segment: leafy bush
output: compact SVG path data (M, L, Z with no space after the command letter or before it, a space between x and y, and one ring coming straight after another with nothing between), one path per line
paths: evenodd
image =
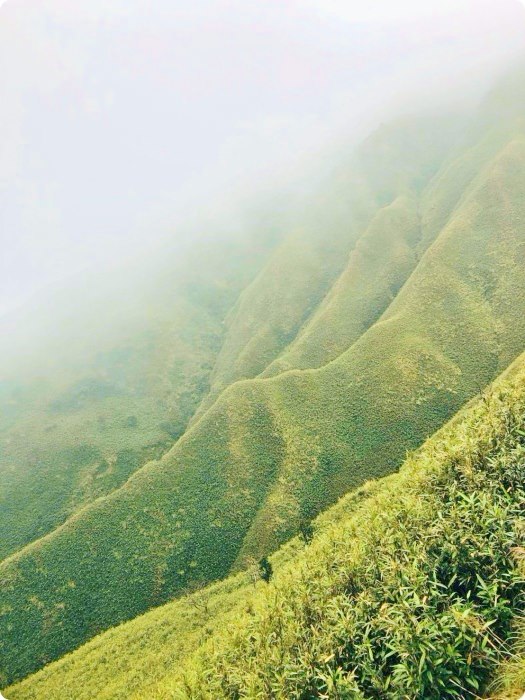
M273 574L273 568L271 563L266 555L260 559L258 563L258 571L260 579L268 584L272 578Z

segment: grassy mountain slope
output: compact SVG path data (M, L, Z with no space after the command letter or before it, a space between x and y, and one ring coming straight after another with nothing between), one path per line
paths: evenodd
M525 251L520 221L524 215L520 193L525 183L520 173L525 153L522 141L511 144L496 158L433 245L381 320L335 361L316 371L288 372L266 382L287 450L279 475L244 543L242 553L257 555L291 533L299 518L319 509L337 495L370 475L378 475L392 469L407 447L415 446L476 391L476 385L483 386L517 355L525 338L525 329L518 299L524 299L525 289L519 262ZM352 470L344 470L344 462L352 465ZM487 291L497 276L499 281Z
M333 359L343 352L364 333L378 318L406 280L416 263L414 248L419 238L420 231L417 201L413 196L399 196L396 200L378 211L367 230L359 239L355 249L351 252L348 264L311 320L298 337L277 360L264 371L263 376L271 376L281 371L294 368L318 367Z
M311 517L368 478L388 473L399 466L407 449L416 447L473 395L496 376L525 347L525 325L522 312L525 297L524 242L525 206L523 202L525 145L519 124L473 181L467 185L455 209L383 316L337 359L317 369L287 371L273 378L239 381L225 389L219 398L161 459L140 469L119 489L82 510L54 532L13 555L0 565L2 601L2 661L7 679L20 677L75 647L99 631L161 603L197 582L215 580L244 565L249 558L272 550L295 533L299 520ZM392 196L379 177L381 196Z
M479 696L501 663L497 683L512 683L516 693L499 697L516 699L525 688L508 642L513 625L523 612L523 567L519 554L523 545L523 522L525 431L525 359L523 354L500 381L407 459L399 473L368 484L350 494L316 520L313 544L306 545L296 537L272 557L275 573L272 583L251 585L246 572L161 607L105 633L64 658L5 691L9 700L112 698L284 698L425 698L431 700Z
M59 316L45 308L24 321L16 318L15 336L19 326L42 326L40 333L32 331L18 343L15 362L4 361L0 381L0 497L0 559L54 529L83 506L121 486L136 469L161 456L182 433L200 403L194 423L214 401L223 388L237 379L257 375L283 350L315 308L337 276L374 211L398 187L409 187L431 176L455 140L459 124L442 117L439 139L430 139L429 126L415 119L385 129L362 148L358 156L326 176L300 214L287 198L287 215L279 198L245 213L240 235L223 235L213 244L209 239L181 257L169 252L162 262L154 258L140 268L131 284L103 278L88 280L80 292L54 302L65 308ZM49 340L51 325L61 328L55 340ZM94 288L85 299L85 286ZM407 143L407 129L414 137Z
M0 559L55 528L81 507L121 486L135 470L166 452L178 438L209 388L210 377L224 334L223 319L245 285L253 279L281 234L279 216L265 217L258 212L265 229L255 227L240 241L224 236L215 242L194 245L194 250L181 255L167 250L162 261L154 255L131 271L125 270L124 279L88 278L81 289L55 299L51 311L44 305L26 319L15 318L14 328L5 328L5 337L10 339L14 357L2 359L0 384ZM16 344L16 334L21 327L29 328Z
M207 410L225 387L237 380L268 374L268 369L288 347L319 314L318 308L326 296L339 298L342 293L334 284L341 273L352 276L354 289L359 288L359 300L366 307L363 312L357 303L345 312L356 317L354 338L343 338L344 349L375 320L391 299L393 291L401 286L411 270L407 252L396 248L395 236L399 236L401 249L418 236L417 231L399 231L406 225L412 230L417 224L394 216L405 206L408 219L416 214L416 195L427 185L455 145L463 137L464 117L439 116L432 124L426 119L411 117L382 127L354 153L336 163L332 172L321 181L300 212L295 212L291 233L276 250L257 278L243 292L227 320L227 332L212 376L211 389L199 409L193 422ZM379 246L379 238L386 247L384 265L392 271L384 274L388 292L385 300L374 270L364 264L361 278L355 273L353 259L365 250ZM323 328L333 336L335 329L322 318ZM330 358L320 345L319 353L325 362ZM391 211L387 205L397 198L398 202ZM367 286L364 281L367 272L371 278ZM389 211L394 217L389 221Z
M57 392L57 383L51 380L36 390L13 387L10 395L21 396L18 403L29 407L24 416L2 432L2 468L0 472L0 525L2 532L0 555L4 556L53 529L83 505L121 485L137 468L166 451L183 428L203 393L220 339L221 326L209 313L190 304L179 303L170 321L145 329L143 336L117 346L95 358L93 368L74 379L62 383L61 390Z
M294 337L304 321L317 305L340 271L363 225L377 206L372 195L362 182L341 178L330 178L321 205L317 202L309 205L307 214L300 214L305 221L296 223L292 232L275 251L263 270L241 295L237 304L227 319L227 333L213 373L212 390L206 402L208 407L224 387L239 379L251 378L259 374Z
M500 386L408 460L400 474L386 479L368 501L306 551L300 564L296 560L262 597L254 611L247 610L242 620L233 621L227 639L208 642L183 676L193 698L272 696L286 698L312 697L413 698L443 699L481 693L498 663L509 655L508 641L514 620L523 614L523 569L519 554L523 545L525 382L522 357L518 375L511 386ZM166 697L173 688L182 686L180 677L171 684L163 682L156 697Z
M495 128L480 136L479 127L474 125L474 137L471 133L461 147L446 160L435 177L419 192L413 183L407 183L405 193L378 211L350 257L347 266L315 313L296 338L274 362L268 366L261 376L272 376L288 369L318 367L334 359L347 349L382 315L417 265L425 251L453 215L477 175L505 144L510 135L507 128Z

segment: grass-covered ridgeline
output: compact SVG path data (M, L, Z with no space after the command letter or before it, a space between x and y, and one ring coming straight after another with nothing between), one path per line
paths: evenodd
M413 187L399 188L398 196L378 211L350 254L347 266L322 302L291 344L264 371L262 376L272 376L288 369L301 369L321 366L336 358L352 345L385 311L417 266L424 253L451 219L481 172L505 145L509 138L509 128L504 124L492 129L484 130L480 139L479 127L473 123L468 139L463 135L460 146L456 145L434 176L419 190ZM387 135L383 133L379 142L387 141Z
M399 467L407 450L417 447L517 356L525 346L525 271L522 263L525 256L525 141L522 121L513 119L495 128L493 122L473 130L474 144L450 157L435 172L424 160L417 178L417 158L408 159L410 178L401 166L397 187L382 157L377 159L378 194L385 208L355 247L362 259L347 278L366 279L366 246L387 249L369 275L377 278L380 302L374 307L375 285L369 285L360 305L383 310L376 322L370 314L361 335L334 359L315 369L293 369L276 375L231 383L162 457L135 471L122 486L86 506L53 532L13 554L0 565L0 656L6 682L22 677L71 650L103 630L165 602L196 584L220 579L241 568L250 560L272 551L295 534L300 521L311 519L349 490ZM269 317L279 318L278 300L269 293ZM335 283L343 297L358 285ZM410 223L419 217L425 222L421 232ZM394 154L403 142L397 129ZM295 261L282 260L285 271ZM461 194L452 191L462 182ZM271 254L267 264L277 264Z
M210 406L224 388L234 381L266 374L274 361L281 367L281 355L288 356L288 347L314 323L327 298L336 298L342 304L356 296L353 305L342 310L350 329L340 330L339 353L329 352L319 337L316 366L323 364L347 348L376 320L405 281L415 265L415 249L420 235L417 208L418 198L460 143L471 142L472 136L466 132L464 116L437 115L432 122L426 117L406 117L377 129L354 153L344 153L334 163L331 171L318 185L289 220L291 233L275 251L257 277L243 292L226 320L227 331L211 380L211 390L197 413L197 418ZM338 332L335 325L323 317L324 330L334 341ZM352 279L352 289L341 290L339 276ZM383 255L377 265L371 257L382 247ZM287 362L284 369L315 365ZM366 259L360 264L363 253Z
M522 176L525 148L519 140L505 147L482 173L383 316L342 355L317 370L291 371L258 382L258 394L265 394L282 440L279 477L274 480L244 542L240 556L259 556L290 536L302 517L313 515L350 488L371 476L381 475L398 466L406 449L414 448L451 416L481 386L485 386L520 353L525 342L525 322L521 310L525 292L525 278L520 261L525 253L523 192L525 181ZM231 406L241 395L242 386L236 385L220 399Z
M344 498L314 522L314 539L309 545L297 537L273 556L274 575L270 583L251 583L246 573L159 608L102 635L4 692L9 700L87 700L92 697L115 700L131 698L211 700L248 698L356 700L435 700L488 697L516 700L525 689L519 641L525 602L523 555L525 540L525 356L519 358L512 370L407 459L399 473L367 484Z

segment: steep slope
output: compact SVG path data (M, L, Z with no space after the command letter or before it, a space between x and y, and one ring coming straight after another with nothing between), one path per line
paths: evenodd
M76 646L103 629L161 603L193 584L223 577L253 557L272 550L295 533L300 520L311 517L368 478L388 473L399 466L407 450L416 447L483 386L493 379L525 347L525 323L522 312L525 297L524 244L525 143L520 122L507 132L506 142L462 193L461 200L388 309L355 343L333 361L317 369L287 371L273 378L240 381L230 386L164 457L136 472L124 486L82 510L54 532L6 559L0 567L2 598L2 661L7 679L19 678Z
M406 186L404 193L378 211L350 256L348 264L315 313L296 338L274 362L267 367L261 376L272 376L288 369L318 367L336 358L346 350L382 315L415 268L425 251L453 215L473 180L505 144L509 136L508 126L501 125L484 132L474 122L467 137L463 135L461 148L456 148L442 166L437 174L417 197L418 188Z
M310 321L284 353L265 369L261 376L272 376L282 371L295 368L318 367L335 358L347 349L379 318L405 282L417 261L415 248L420 236L420 225L417 199L411 194L400 196L377 212L366 231L359 239L344 270Z
M409 253L396 250L395 235L406 238L405 245L415 244L417 231L400 232L396 225L404 227L403 220L388 222L388 205L399 196L400 201L392 211L400 210L404 201L407 209L417 209L416 198L439 169L457 143L464 139L465 116L440 115L431 122L427 119L414 117L402 119L380 129L354 153L344 155L334 164L333 172L326 177L290 221L292 232L276 250L261 272L242 294L227 320L227 331L212 377L211 389L194 417L193 422L209 408L223 389L234 381L267 374L267 368L303 331L318 315L318 308L326 296L338 298L343 291L333 287L340 273L354 275L354 286L359 288L359 300L366 306L363 312L355 302L350 314L358 309L354 340L375 320L391 299L394 288L401 286L410 272ZM373 270L366 270L360 279L352 271L352 261L363 250L378 245L380 237L386 246L384 265L392 270L386 281L389 294L384 300ZM371 273L368 289L363 278L367 273ZM325 330L332 335L336 331L325 323ZM330 359L320 346L324 362ZM351 344L346 335L344 350ZM418 225L409 221L409 229ZM373 230L367 235L369 225Z
M301 559L295 561L242 619L232 620L227 638L210 640L178 677L160 683L150 697L165 697L176 687L181 696L195 698L238 698L270 695L281 698L325 697L454 699L482 693L498 663L513 652L506 644L514 622L523 615L523 539L525 375L522 357L516 368L518 375L510 385L500 385L406 462L400 474L385 480L346 521L323 534Z
M406 449L415 446L476 391L476 386L483 386L517 355L525 341L525 325L521 310L525 292L525 282L520 264L525 252L523 229L524 212L521 195L525 186L522 170L525 156L525 142L518 140L508 145L479 178L478 183L423 258L408 282L380 320L341 357L315 372L288 372L270 381L274 414L285 418L281 432L285 437L288 452L279 475L244 543L242 553L257 555L291 533L301 514L311 514L345 490L371 475L378 475L394 468ZM344 462L352 465L351 471L344 470ZM293 427L293 433L288 437L285 432Z
M439 138L432 138L433 125L416 118L385 128L355 155L346 157L329 175L322 177L310 201L298 203L274 195L268 201L247 210L236 231L209 238L182 254L169 251L137 266L130 282L97 277L86 280L79 290L55 301L60 313L44 308L23 321L17 316L13 328L4 329L5 337L16 336L19 326L42 326L40 333L31 331L17 343L14 361L3 361L0 382L0 513L0 559L54 529L83 506L121 486L130 475L147 462L160 457L183 432L191 416L195 423L226 386L240 378L257 376L286 347L332 285L374 212L398 188L421 188L456 141L463 122L441 116ZM60 329L53 340L52 326Z
M518 689L516 665L506 641L513 622L523 611L521 563L516 548L523 547L522 504L524 496L525 358L523 354L500 381L407 459L399 473L368 484L349 495L317 519L312 545L295 538L272 557L275 575L271 583L250 584L250 575L245 573L161 607L97 637L82 648L5 691L9 700L63 700L158 698L346 697L439 699L479 695L499 662L506 659L512 663L514 688Z
M0 402L0 559L55 528L81 507L121 486L135 470L166 452L178 438L209 388L210 377L224 334L223 320L244 286L252 280L282 233L279 213L269 216L259 209L257 224L239 240L233 234L219 236L216 241L195 242L191 250L182 253L168 249L118 274L87 277L77 290L62 291L23 318L16 314L12 324L2 323L2 335L8 340L1 347Z

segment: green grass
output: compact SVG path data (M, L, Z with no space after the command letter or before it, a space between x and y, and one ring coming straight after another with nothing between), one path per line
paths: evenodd
M323 300L316 312L294 340L279 357L264 370L263 376L272 376L288 369L318 367L339 356L363 334L381 315L395 296L417 264L415 248L420 236L420 226L417 199L413 196L400 196L390 204L379 210L351 253L346 267Z
M18 692L35 699L46 695L63 699L83 697L112 700L129 698L149 681L158 680L173 672L173 668L214 631L218 630L222 621L231 609L252 595L243 575L210 587L192 599L184 598L151 611L147 619L142 617L113 629L96 638L80 649L57 662L50 685L47 670L41 674L41 681L36 683L26 682L10 693L14 698Z
M417 447L514 359L525 348L524 189L525 138L521 121L495 122L482 115L457 143L450 137L436 138L436 120L415 128L413 121L383 130L358 153L359 169L354 162L333 174L334 194L308 210L303 255L300 229L266 246L267 265L256 275L261 256L249 255L232 244L221 259L214 250L196 278L192 265L183 289L191 308L203 308L218 325L229 309L220 352L199 316L170 328L167 343L147 345L145 396L156 396L150 387L170 381L163 362L150 360L182 342L187 365L170 356L182 383L167 388L178 411L183 404L191 414L205 382L212 387L197 416L170 450L161 455L141 451L157 444L139 433L154 410L144 399L144 418L137 407L119 414L114 403L124 400L114 382L72 382L54 399L53 417L66 407L67 433L75 440L82 432L86 385L96 392L89 405L105 402L115 416L114 437L137 434L137 445L121 447L112 463L101 447L85 439L64 495L73 500L73 514L62 525L8 557L0 565L0 652L5 682L22 678L108 628L172 599L195 585L221 579L292 538L301 522L312 518L348 491L399 468L407 451ZM111 482L98 493L93 486L112 464L119 464L121 483ZM168 439L175 440L179 430L168 412L158 424ZM200 352L210 344L219 355L215 367L203 368ZM293 369L265 377L266 363L291 362ZM343 224L353 209L353 184L362 209L349 217L346 237ZM196 375L198 382L187 405L181 400ZM73 424L70 414L80 410L81 421ZM125 461L133 447L140 455ZM10 415L9 430L20 424ZM64 462L57 461L57 474L62 475ZM39 503L50 496L43 487ZM331 245L320 245L327 233ZM169 282L160 291L169 296Z
M288 369L319 367L336 358L352 345L385 311L417 266L423 254L455 214L479 173L506 143L509 137L508 127L501 126L482 133L481 139L475 128L477 139L463 137L461 147L456 147L418 197L410 188L378 211L350 254L347 266L315 312L294 340L278 358L264 370L262 376L272 376Z
M351 330L341 331L340 347L345 349L376 320L411 271L412 256L405 248L414 244L418 226L415 222L417 205L416 196L428 184L456 144L464 126L464 117L454 119L440 115L433 123L425 118L410 117L383 127L363 143L356 153L346 153L333 163L331 171L321 179L314 191L290 212L288 219L291 233L276 249L258 276L243 292L226 320L227 332L212 377L211 390L195 416L200 417L225 387L237 380L274 374L272 362L282 369L314 366L284 359L310 326L321 325L332 340L339 331L322 312L327 299L334 299L332 309L340 304L341 325L350 324ZM334 358L318 336L312 339L318 366ZM383 257L376 264L371 257L382 246ZM341 289L341 278L348 278L347 289Z
M228 698L255 697L296 698L424 698L429 700L480 695L495 669L510 652L505 643L511 633L513 621L523 613L523 576L513 551L523 545L523 490L525 442L525 377L523 370L512 388L500 387L406 462L399 476L389 477L369 500L341 525L323 533L303 557L284 570L279 580L262 592L255 611L233 622L227 635L206 644L180 676L174 675L173 685L164 682L156 697Z
M488 690L491 700L520 700L525 692L525 628L523 616L516 623L507 644L509 652L500 664L492 681L489 686Z
M525 436L525 359L523 355L500 381L407 459L399 473L370 483L347 496L316 520L314 541L308 546L296 537L272 557L275 574L270 584L250 584L246 572L159 608L101 635L76 651L5 691L9 700L118 698L214 698L363 698L439 700L480 696L502 686L502 674L513 689L521 688L516 648L511 648L512 629L523 613L523 568L516 549L524 546L523 520Z

